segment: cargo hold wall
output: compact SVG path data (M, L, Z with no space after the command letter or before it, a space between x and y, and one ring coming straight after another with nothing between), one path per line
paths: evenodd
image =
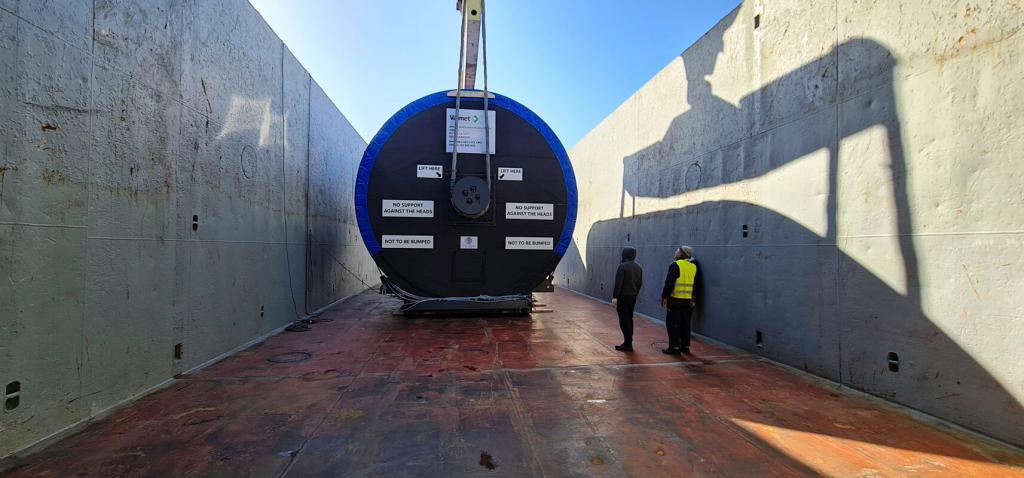
M375 270L359 239L351 200L354 172L366 144L254 9L245 1L0 0L0 389L0 393L17 389L18 398L0 413L0 458L81 422L334 301L376 282Z
M570 151L582 200L573 245L555 276L563 286L608 300L621 246L637 246L646 277L638 311L661 318L660 284L677 245L693 245L703 271L705 293L694 321L697 332L1019 445L1024 445L1024 315L1024 297L1017 291L1024 282L1024 139L1019 130L1024 111L1022 3L1002 1L958 2L821 1L766 0L743 3L605 119Z

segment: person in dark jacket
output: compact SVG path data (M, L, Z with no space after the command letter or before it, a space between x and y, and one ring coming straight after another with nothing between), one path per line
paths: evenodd
M619 323L624 339L623 344L614 346L617 351L632 352L633 317L638 295L642 286L642 269L635 261L637 252L635 248L626 246L622 251L622 260L616 272L613 294L613 303L616 307L619 319Z
M669 346L661 352L671 355L689 354L690 334L690 324L692 312L696 299L695 292L698 288L699 269L693 256L693 248L686 246L681 246L676 250L675 259L668 269L662 292L662 307L666 307L666 326L669 338Z

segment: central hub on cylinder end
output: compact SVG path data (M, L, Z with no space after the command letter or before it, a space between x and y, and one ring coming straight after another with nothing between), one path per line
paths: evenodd
M451 191L451 202L453 207L457 213L463 216L471 218L477 218L483 215L488 211L491 200L489 187L484 179L474 176L465 176L456 181Z

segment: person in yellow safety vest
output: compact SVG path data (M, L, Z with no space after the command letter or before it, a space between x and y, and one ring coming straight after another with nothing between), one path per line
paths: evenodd
M690 354L689 348L691 331L690 322L695 301L694 291L697 286L698 268L693 256L693 249L688 246L680 246L675 253L675 259L670 266L664 284L661 303L663 308L667 308L666 317L666 325L670 342L668 348L662 350L663 353L671 355Z

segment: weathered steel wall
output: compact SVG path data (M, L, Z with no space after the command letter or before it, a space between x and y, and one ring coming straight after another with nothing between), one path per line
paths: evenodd
M1024 114L1022 5L1020 1L920 2L832 0L828 1L766 0L745 2L611 114L571 151L582 199L574 246L556 274L561 284L607 300L621 246L635 245L647 276L638 311L661 317L660 285L676 245L693 244L704 272L706 294L695 320L697 330L714 338L1024 446L1024 297L1017 291L1024 282L1024 140L1019 123ZM897 354L898 371L889 370L889 352Z
M0 457L100 413L163 382L375 281L374 267L358 238L350 199L354 173L365 143L253 8L244 1L0 0L0 393L9 382L21 382L19 407L0 413Z

